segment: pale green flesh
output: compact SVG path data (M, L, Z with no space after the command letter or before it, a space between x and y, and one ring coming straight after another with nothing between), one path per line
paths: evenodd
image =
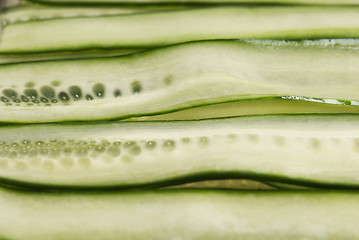
M72 193L47 193L15 192L8 190L0 189L0 209L3 214L0 220L0 234L4 239L21 240L62 240L75 239L79 240L98 239L106 240L167 239L196 239L200 240L217 239L238 239L251 240L274 239L283 240L292 239L296 240L303 239L355 239L359 237L359 231L357 225L359 218L359 195L355 192L272 192L210 191L168 191L156 192Z
M174 122L122 122L36 125L14 126L5 126L0 129L0 177L4 183L14 183L22 185L44 185L62 187L85 188L145 186L154 186L158 183L170 184L177 179L184 182L191 179L248 178L318 185L358 187L359 153L359 115L297 115L291 116L273 115L271 116L257 116L215 120Z
M114 58L14 64L0 66L0 91L1 95L0 122L45 122L125 118L131 116L140 116L163 112L168 112L196 106L245 99L287 96L300 96L330 99L326 102L344 104L334 99L346 100L346 104L358 105L359 95L359 51L356 40L348 40L342 45L339 40L330 42L324 40L320 41L291 42L275 41L262 42L258 41L228 41L206 42L184 44L138 54Z
M230 39L250 39L255 38L264 39L339 38L350 38L359 37L359 10L355 7L221 7L185 10L104 17L59 19L11 24L5 27L1 35L0 48L0 53L14 53L37 52L58 51L95 48L146 48L199 40Z
M312 4L317 5L315 4L332 5L359 5L359 0L74 0L76 1L70 0L29 0L34 2L55 3L68 3L66 4L73 3L93 3L104 4L108 3L113 4L115 3L120 4L128 3L126 4L142 4L140 3L149 4L158 4L165 3L163 4L180 3L216 3L220 4L227 3L238 3L238 4L242 3L246 4L257 3L262 4L260 3L279 4Z
M143 12L158 11L178 9L182 6L144 6L140 7L132 6L92 6L94 5L86 6L70 6L67 5L63 6L52 5L30 4L26 4L26 5L8 9L0 14L0 21L5 25L17 22L24 22L41 20L48 19L70 18L77 17L83 17L106 16L112 15L131 14Z

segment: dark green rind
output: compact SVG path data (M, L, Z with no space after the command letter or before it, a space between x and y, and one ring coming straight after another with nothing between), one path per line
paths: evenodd
M294 178L278 175L260 174L253 172L242 172L238 171L226 172L219 172L216 171L212 172L203 172L193 173L155 181L151 181L135 184L118 185L118 184L110 185L93 186L75 185L55 185L25 181L20 181L13 179L0 178L0 184L9 187L9 186L22 189L37 189L45 191L54 191L58 190L65 191L72 191L105 190L109 191L114 190L147 190L160 188L195 182L199 181L214 180L237 179L245 179L263 182L276 182L291 185L295 185L303 187L326 189L346 189L359 190L359 184L341 183L336 183L313 181L309 179L299 178Z

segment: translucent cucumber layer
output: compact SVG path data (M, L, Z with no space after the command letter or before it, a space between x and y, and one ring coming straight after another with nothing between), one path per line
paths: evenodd
M0 189L0 209L3 214L0 220L0 235L3 239L22 240L56 240L71 239L84 240L95 239L110 240L121 239L125 240L148 239L196 239L200 240L217 239L241 239L246 240L283 239L324 239L359 239L359 231L357 225L359 218L359 194L355 192L315 192L311 191L303 192L272 192L210 191L169 191L151 192L57 193L18 192Z
M0 178L3 183L27 186L41 186L71 188L142 187L163 186L196 180L244 178L318 186L359 187L358 173L359 167L359 115L269 115L213 120L169 122L121 122L57 124L14 126L3 126L0 130Z
M144 48L155 47L191 41L221 39L246 39L250 38L267 39L336 38L350 38L359 37L359 12L357 7L321 7L221 7L173 11L104 17L59 19L11 24L4 28L1 35L0 48L0 53L15 53L57 51L97 48Z
M66 61L60 61L4 65L0 66L0 122L48 122L78 120L90 120L124 118L131 116L140 116L163 112L169 112L201 105L245 99L281 96L304 96L310 98L300 98L304 101L314 97L326 99L341 99L346 101L327 100L327 102L357 105L359 97L359 51L357 40L336 41L323 40L319 41L288 42L280 41L222 41L190 43L122 57L112 58Z
M329 5L359 5L359 0L73 0L30 0L28 1L47 3L64 3L69 4L74 3L78 3L89 4L87 3L108 4L156 4L191 3L212 3L210 4L216 3L220 4L231 3L241 3L248 4L255 3L260 4L264 3L269 4L305 4L314 5L318 4Z
M140 7L132 6L120 6L116 7L112 6L82 6L74 5L76 6L66 5L62 6L52 5L28 4L25 5L8 9L0 14L0 19L3 23L4 26L10 23L34 21L48 19L70 18L77 17L109 16L110 15L132 14L134 13L156 11L167 10L171 10L180 8L180 6L174 6L170 7L162 6L144 6Z

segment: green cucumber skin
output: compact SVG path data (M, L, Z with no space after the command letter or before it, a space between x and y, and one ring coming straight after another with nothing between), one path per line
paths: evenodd
M359 237L357 225L359 218L359 195L355 192L327 191L275 191L246 191L170 190L154 192L106 192L64 193L24 192L12 190L0 189L0 206L1 212L7 212L0 219L0 236L5 239L20 240L38 240L49 239L58 240L73 239L84 240L101 239L105 240L126 239L172 239L176 237L180 239L242 239L247 240L258 239L355 239Z
M96 48L147 48L158 47L185 42L204 40L229 39L301 39L330 38L354 38L359 37L359 23L355 20L359 19L359 13L355 7L318 7L313 7L223 7L196 9L117 16L45 20L36 22L15 23L4 28L1 36L0 53L24 53L89 49ZM27 41L20 41L26 37ZM64 36L72 36L70 39Z
M88 3L95 4L156 4L174 4L178 3L183 4L185 3L190 4L229 4L227 3L236 4L234 3L241 4L296 4L321 5L319 4L326 5L359 5L359 0L223 0L163 0L107 0L103 1L95 0L77 0L73 1L67 0L29 0L29 1L42 3L57 4L90 4Z
M332 42L323 41L286 42L281 41L213 41L183 44L136 54L113 58L64 61L54 61L20 64L9 64L0 66L0 93L2 99L0 110L0 122L40 122L83 121L127 118L133 116L142 116L175 111L192 107L217 103L262 98L269 98L285 96L305 96L310 98L298 98L310 101L314 98L347 100L343 102L335 100L326 102L357 105L359 97L357 88L359 57L358 40L341 40L347 44L342 44L336 40ZM47 97L41 92L43 87L52 89L54 95L43 100L48 102L40 102L41 97ZM82 96L76 99L70 90L74 85L82 91ZM104 95L97 96L98 91L93 88L101 84L105 89ZM35 91L34 99L30 99L28 91ZM86 100L87 93L91 95L93 100ZM120 96L114 95L118 89ZM63 100L64 93L68 98ZM26 95L28 99L21 100ZM301 71L305 68L306 72ZM53 100L57 101L54 105Z
M225 119L193 121L155 122L123 122L48 124L3 126L0 130L0 177L3 184L35 188L93 189L108 188L136 188L140 189L159 187L200 180L245 178L263 181L281 182L289 184L315 186L327 188L358 188L359 184L357 176L359 165L357 160L359 132L359 115L312 115L281 115L251 116ZM35 149L36 155L31 154Z

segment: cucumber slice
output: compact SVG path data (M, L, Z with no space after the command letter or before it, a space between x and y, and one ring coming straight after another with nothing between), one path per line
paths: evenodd
M0 48L0 53L18 53L75 50L94 48L149 48L184 42L202 40L247 38L269 39L332 38L352 38L359 37L359 10L355 7L327 7L323 6L317 7L224 7L184 10L127 15L85 18L58 19L11 24L4 28L1 35Z
M0 18L4 25L17 22L24 22L41 20L48 19L70 18L77 17L107 16L111 15L132 14L142 12L158 11L178 9L183 8L183 6L140 6L116 6L118 7L110 6L82 6L64 5L62 6L54 5L27 4L16 7L8 9L1 13Z
M269 115L267 116L252 116L214 120L167 122L109 122L48 124L17 126L5 126L0 129L0 178L3 183L23 186L68 188L153 187L170 185L199 180L244 178L304 185L359 188L358 172L359 168L358 154L359 150L359 115Z
M125 118L179 110L196 106L245 99L281 96L305 96L310 98L299 98L305 101L314 97L326 99L343 99L347 101L328 100L325 102L358 105L359 93L359 55L358 40L336 41L322 40L318 41L288 42L282 41L222 41L191 43L115 58L12 64L0 66L0 122L49 122L79 120L85 121L103 119Z
M188 3L215 4L213 3L222 4L230 3L243 4L302 4L315 5L319 4L326 5L359 5L359 0L73 0L27 0L34 2L48 3L73 4L73 3L78 4L86 4L90 3L103 4L163 4L184 3Z
M301 101L278 98L274 98L272 99L260 99L241 101L224 103L204 106L182 110L175 112L150 116L137 117L125 119L127 121L157 121L180 120L196 120L214 118L230 117L248 115L282 114L297 114L302 113L306 114L313 113L352 113L359 114L359 108L356 106L349 105L329 104L305 101Z
M98 239L107 240L124 239L196 239L200 240L217 239L316 239L354 239L359 238L359 231L357 225L359 218L359 196L357 192L315 192L311 191L303 192L281 192L205 191L195 190L147 192L61 193L23 192L0 189L0 211L4 213L0 219L0 234L3 239L51 240L75 239L79 240Z

